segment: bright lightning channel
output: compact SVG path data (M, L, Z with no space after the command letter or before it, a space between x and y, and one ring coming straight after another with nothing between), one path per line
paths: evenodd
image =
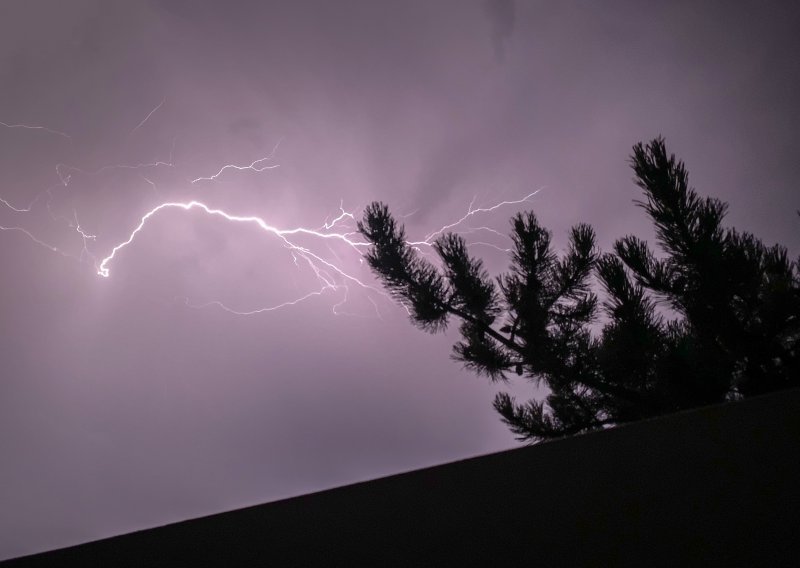
M102 259L97 268L97 273L103 277L110 277L110 264L121 250L130 245L152 217L162 211L170 209L178 209L186 211L198 209L209 215L218 216L232 222L254 224L264 231L278 237L291 252L304 259L314 272L317 278L323 285L322 289L316 293L308 294L302 298L285 304L292 305L321 293L325 290L339 288L330 273L332 273L363 288L382 294L380 290L366 283L310 250L291 241L289 237L296 235L306 235L318 238L339 240L354 248L368 246L368 243L351 240L348 234L323 232L306 228L280 229L269 224L261 217L249 215L245 216L231 214L221 209L213 208L202 202L193 200L188 202L166 202L155 207L145 214L126 240L114 246L109 255ZM221 302L211 302L213 304L222 306ZM253 313L272 310L255 310ZM271 309L276 309L282 305Z
M264 231L279 238L291 253L297 266L298 256L306 261L321 284L321 288L296 299L272 306L245 311L235 310L216 300L200 304L192 304L186 298L186 305L195 308L215 306L235 315L252 315L276 310L297 304L330 290L344 289L346 298L332 307L334 312L347 300L348 286L337 284L331 272L362 288L373 291L385 296L384 292L362 281L338 266L308 249L293 242L290 237L297 235L304 235L327 240L337 240L356 250L369 246L368 242L353 239L354 232L329 232L335 225L344 219L355 219L353 213L346 211L340 202L340 214L331 221L326 221L319 229L311 229L300 227L289 229L282 229L269 224L262 217L251 215L235 215L197 200L183 202L169 202L161 203L144 214L125 240L113 247L111 251L97 266L97 274L106 278L110 276L110 266L120 252L132 243L152 218L161 212L172 209L187 211L195 209L202 211L209 215L221 217L230 222L252 224ZM470 204L468 212L457 221L446 225L426 237L423 241L408 241L411 246L425 245L431 246L435 236L447 230L456 228L474 215L495 210L502 206L527 202L541 190L537 190L518 200L501 202L490 207L482 208L474 208L474 203ZM490 227L479 227L462 231L466 234L484 230L496 234L501 234ZM479 241L471 244L488 246L501 251L508 251L491 243ZM95 238L91 235L84 238L84 244L86 238Z

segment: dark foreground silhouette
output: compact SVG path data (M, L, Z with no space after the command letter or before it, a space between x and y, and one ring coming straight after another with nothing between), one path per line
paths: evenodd
M800 559L800 446L800 390L790 390L728 404L703 408L579 436L467 460L157 528L11 561L7 566L303 566L466 565L615 566L798 566Z

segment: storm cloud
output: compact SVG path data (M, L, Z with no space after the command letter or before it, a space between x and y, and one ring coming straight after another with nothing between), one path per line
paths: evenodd
M22 212L0 205L0 227L20 227L57 250L47 249L21 230L0 231L1 380L0 385L0 559L512 447L516 444L490 406L496 387L449 360L454 333L432 336L412 328L404 311L376 292L350 285L283 309L241 317L221 309L215 301L242 312L275 305L318 288L314 273L276 239L252 224L234 224L196 210L160 212L117 257L108 278L99 277L92 262L126 239L145 213L165 201L200 200L240 215L258 215L279 227L319 227L339 213L339 203L357 215L372 200L382 200L404 218L409 235L419 237L462 216L469 207L516 199L544 187L529 203L476 218L472 225L507 230L510 215L531 207L562 247L568 227L580 221L594 224L603 248L628 232L652 239L652 229L632 200L638 196L627 162L633 143L664 134L669 149L685 160L694 187L730 203L729 223L799 252L796 136L800 128L797 11L791 3L583 2L304 0L289 2L80 0L76 2L10 0L0 10L0 122L43 126L67 134L0 126L0 197ZM306 241L366 282L375 283L355 251L341 244ZM227 164L248 165L273 153L274 169L229 170L206 182ZM507 256L489 247L476 248L494 273L506 267ZM532 385L511 386L520 397L536 394Z

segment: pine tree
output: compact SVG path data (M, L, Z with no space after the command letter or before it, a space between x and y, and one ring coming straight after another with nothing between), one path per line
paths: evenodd
M506 393L497 394L493 406L520 440L536 442L716 402L800 386L798 343L800 336L800 261L790 261L785 246L767 247L753 235L721 226L728 206L719 200L699 197L689 185L685 165L667 153L663 139L658 138L646 145L635 144L631 161L636 183L644 192L644 200L636 201L653 221L662 255L657 257L643 240L630 235L616 241L613 253L600 254L592 227L581 223L570 229L568 249L560 256L553 251L550 232L541 226L533 212L516 215L511 221L513 246L510 271L492 281L479 259L470 255L465 240L457 234L443 234L432 244L442 263L439 268L420 256L406 241L405 233L382 203L370 204L357 228L372 245L365 259L393 297L406 306L415 325L434 334L445 329L451 317L459 319L461 340L454 345L454 358L493 381L507 381L513 373L545 385L551 391L544 401L532 400L520 405ZM603 312L607 320L597 337L589 329ZM593 285L595 276L606 293L601 306ZM677 316L667 320L659 306L668 306Z

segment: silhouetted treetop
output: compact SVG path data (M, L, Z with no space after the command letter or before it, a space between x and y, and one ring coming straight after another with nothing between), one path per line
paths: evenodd
M790 261L785 246L766 246L752 234L721 226L728 205L716 199L700 197L690 185L684 164L668 154L662 138L634 146L631 165L645 199L636 201L653 222L661 254L657 256L643 239L628 235L614 242L612 254L599 252L592 227L580 223L570 229L567 249L559 255L552 248L551 233L541 225L533 212L519 213L511 219L510 270L492 281L479 259L473 258L463 237L450 233L439 236L432 245L442 264L438 267L422 257L382 203L368 205L358 229L372 245L364 258L395 299L406 306L415 325L429 332L443 331L452 315L460 320L460 340L454 346L453 357L492 380L506 381L510 374L522 375L549 388L547 399L519 404L504 392L496 396L494 407L518 438L533 442L730 399L799 385L800 289L798 262ZM607 319L597 337L589 329L602 312ZM657 306L666 303L678 315L667 320ZM595 291L595 277L605 293L601 304Z

